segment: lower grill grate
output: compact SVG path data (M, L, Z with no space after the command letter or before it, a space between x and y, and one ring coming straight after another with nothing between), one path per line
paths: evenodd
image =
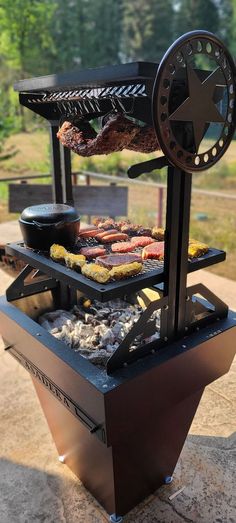
M164 282L164 266L163 262L152 260L145 261L142 272L135 276L119 281L110 282L106 284L101 284L94 281L90 280L81 274L68 268L64 265L53 261L48 254L34 251L24 246L23 242L18 242L6 246L6 253L21 259L32 267L41 271L49 277L59 280L75 289L78 289L89 297L97 299L100 301L106 301L118 297L131 294L143 288L152 286ZM207 254L199 258L195 258L188 262L188 273L214 264L223 261L226 256L224 251L210 248ZM97 245L96 240L88 240L78 245L77 252L81 246L88 246Z

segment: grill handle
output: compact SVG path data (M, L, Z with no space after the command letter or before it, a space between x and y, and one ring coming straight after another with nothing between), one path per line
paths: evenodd
M158 170L169 165L168 159L164 156L162 156L162 157L154 159L134 165L130 167L129 168L127 172L128 173L128 177L132 179L136 178L143 174L151 172L154 170Z
M49 228L53 226L54 228L58 228L62 225L65 225L65 222L63 221L61 221L53 223L42 223L38 222L35 220L34 219L32 223L38 228L42 230L43 229Z

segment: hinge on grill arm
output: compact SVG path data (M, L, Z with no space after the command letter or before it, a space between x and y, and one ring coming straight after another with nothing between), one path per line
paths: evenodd
M109 374L122 367L148 354L156 352L157 350L165 345L168 340L166 335L167 329L168 297L162 297L162 298L151 301L138 320L130 330L114 353L107 362L107 373ZM142 290L138 293L142 296Z
M29 265L26 265L17 277L8 288L6 291L6 297L9 302L15 300L50 290L53 292L53 296L56 307L63 308L67 308L76 303L77 297L76 290L69 288L69 286L53 278L49 278L42 272Z

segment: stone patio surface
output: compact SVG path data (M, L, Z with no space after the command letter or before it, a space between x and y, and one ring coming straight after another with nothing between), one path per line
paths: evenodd
M34 390L30 377L11 356L3 351L3 345L0 343L0 523L104 523L109 520L108 516L82 484L65 465L59 464L57 452ZM173 484L161 488L133 510L124 519L125 523L179 523L183 522L206 523L236 523L236 483L235 479L236 461L236 359L229 373L206 388L201 402L174 474ZM229 304L232 309L236 310L236 283L216 276L206 271L200 271L189 278L190 283L202 282L206 284ZM4 293L12 278L0 270L0 293ZM168 498L183 487L183 491L173 499Z

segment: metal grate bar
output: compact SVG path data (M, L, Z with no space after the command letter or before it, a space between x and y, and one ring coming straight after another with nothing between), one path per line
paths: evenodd
M28 102L33 104L36 103L47 103L63 101L77 101L82 99L97 100L100 98L114 98L146 97L147 95L146 88L146 84L134 84L130 85L116 86L111 86L103 88L77 89L75 90L55 92L49 94L47 93L42 94L39 96L29 95Z

